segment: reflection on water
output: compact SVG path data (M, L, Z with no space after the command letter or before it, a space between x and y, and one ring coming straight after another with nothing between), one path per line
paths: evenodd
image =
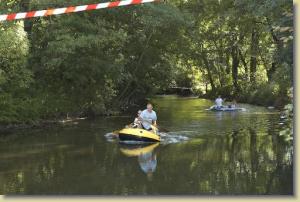
M129 157L136 157L138 158L138 162L141 169L147 176L148 180L152 180L153 173L155 172L157 164L157 157L155 152L154 154L154 149L160 144L158 143L154 143L156 144L144 145L123 145L120 150L125 155Z
M146 173L149 180L153 179L152 178L152 176L156 168L157 164L156 154L154 154L151 152L147 153L144 153L139 156L138 159L139 164L144 173Z
M121 128L132 120L130 116L102 118L92 121L80 121L79 124L63 128L55 128L28 132L22 131L17 134L7 135L0 134L0 194L100 194L125 195L136 194L140 195L149 194L195 194L200 195L207 194L211 195L254 194L293 194L293 149L292 145L285 143L278 134L281 127L279 123L280 114L275 111L249 105L241 105L248 110L244 112L215 113L205 110L213 103L208 100L170 97L154 98L155 107L161 125L171 131L168 138L181 137L183 140L156 145L124 146L113 140L108 142L104 135L110 132Z

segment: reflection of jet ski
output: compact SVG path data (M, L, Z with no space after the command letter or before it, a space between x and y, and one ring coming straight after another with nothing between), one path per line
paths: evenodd
M157 161L156 154L153 152L155 148L160 144L158 143L153 143L155 144L139 145L122 145L120 149L123 154L129 157L138 157L138 161L141 169L146 175L147 173L147 177L150 181L152 178L152 176L156 169L157 165Z
M160 144L158 143L154 143L156 144L138 145L122 145L120 151L125 155L129 157L132 157L139 156L146 153L150 153Z
M134 141L151 142L159 142L160 140L160 136L157 134L156 134L153 132L142 129L136 128L124 128L118 132L119 139L122 141Z
M156 154L152 152L147 152L149 153L142 153L142 154L138 156L138 160L140 167L141 168L143 172L147 174L147 176L151 178L153 173L155 172L157 165L157 161Z

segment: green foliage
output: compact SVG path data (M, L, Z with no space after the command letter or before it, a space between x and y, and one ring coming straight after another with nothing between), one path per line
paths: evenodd
M31 110L31 105L26 105L27 101L26 94L29 88L31 83L33 82L32 73L27 67L26 69L27 64L28 48L28 41L26 35L24 31L21 23L11 24L3 25L0 24L0 113L0 123L15 122L19 120L26 120L30 117L33 118L31 112L26 112Z
M41 119L56 118L69 115L95 115L104 114L114 108L122 108L137 101L153 94L161 89L167 88L173 77L171 59L177 48L173 46L181 37L181 29L186 23L185 16L176 7L165 4L143 5L57 16L45 18L37 18L25 21L25 27L19 27L25 36L17 38L24 43L20 46L12 45L21 43L13 38L14 30L10 31L9 23L5 24L2 34L8 36L3 36L6 40L1 50L6 51L5 47L10 46L11 52L17 55L8 54L12 57L7 59L7 66L14 67L8 73L21 77L10 79L15 82L9 83L8 77L3 73L4 65L0 72L0 82L2 89L6 86L10 86L2 96L3 100L2 109L6 111L1 114L3 122L21 122ZM41 1L32 1L25 2L15 1L5 3L2 8L9 8L14 12L26 9L41 9L47 7L59 7L71 5L81 5L82 1L74 0L67 3L61 0L51 1L47 0ZM22 91L23 98L13 95L18 91ZM11 88L12 84L16 84L16 88ZM20 86L23 78L24 87ZM84 3L95 3L93 0ZM1 64L6 60L1 58Z
M16 90L20 88L26 88L31 81L31 72L25 68L26 64L26 58L28 54L28 43L25 32L20 24L12 24L11 26L5 27L0 26L0 67L1 65L0 74L0 91L12 91Z
M278 96L278 85L273 83L269 84L268 82L267 84L263 84L257 87L257 89L249 91L248 90L249 95L245 95L246 99L247 99L246 102L248 102L262 105L267 106L272 106L274 102Z
M284 111L283 113L285 118L285 122L286 122L285 126L280 132L280 136L283 136L284 138L287 142L291 142L293 139L294 132L293 131L294 117L293 112L293 108L294 108L293 104L288 104L284 107ZM293 88L290 88L288 92L288 95L291 100L293 99Z
M40 24L36 24L33 28L32 40L39 41L34 43L31 61L32 67L35 73L39 78L36 84L42 90L46 90L48 93L45 103L56 111L64 112L83 111L90 110L96 113L103 113L105 109L105 104L110 102L115 94L113 79L119 80L124 64L124 57L120 50L124 45L128 35L122 29L114 30L108 23L100 19L77 15L73 15L66 18L56 18L50 22L40 22L47 24L42 30ZM52 100L56 100L54 106Z
M293 34L292 3L286 0L266 1L251 1L247 0L237 1L230 0L226 1L215 1L204 0L200 1L185 1L180 4L180 8L185 12L187 11L192 17L193 28L184 33L188 48L184 48L185 68L188 69L191 63L201 71L204 79L203 84L209 84L209 92L203 92L211 96L215 96L220 94L226 97L234 97L241 101L264 105L271 105L282 106L288 102L287 95L288 89L292 86L293 70L293 47L292 49Z

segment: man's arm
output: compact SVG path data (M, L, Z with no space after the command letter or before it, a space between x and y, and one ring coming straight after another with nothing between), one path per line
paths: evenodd
M156 112L154 112L155 114L154 119L152 121L154 126L158 125L157 124L157 117Z

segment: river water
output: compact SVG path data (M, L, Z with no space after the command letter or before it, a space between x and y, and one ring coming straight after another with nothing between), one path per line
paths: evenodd
M20 131L14 134L0 136L0 194L8 195L23 194L52 194L135 195L269 195L286 195L293 194L293 148L277 135L282 126L280 122L280 115L277 111L250 105L240 105L248 110L240 112L219 112L205 111L213 104L209 100L193 98L181 98L174 96L165 96L152 99L159 119L159 124L170 131L165 137L161 144L143 145L130 145L120 144L115 140L108 137L111 132L118 129L131 122L135 114L121 116L101 118L94 120L84 120L67 124L64 128L57 127L48 129L25 131Z

